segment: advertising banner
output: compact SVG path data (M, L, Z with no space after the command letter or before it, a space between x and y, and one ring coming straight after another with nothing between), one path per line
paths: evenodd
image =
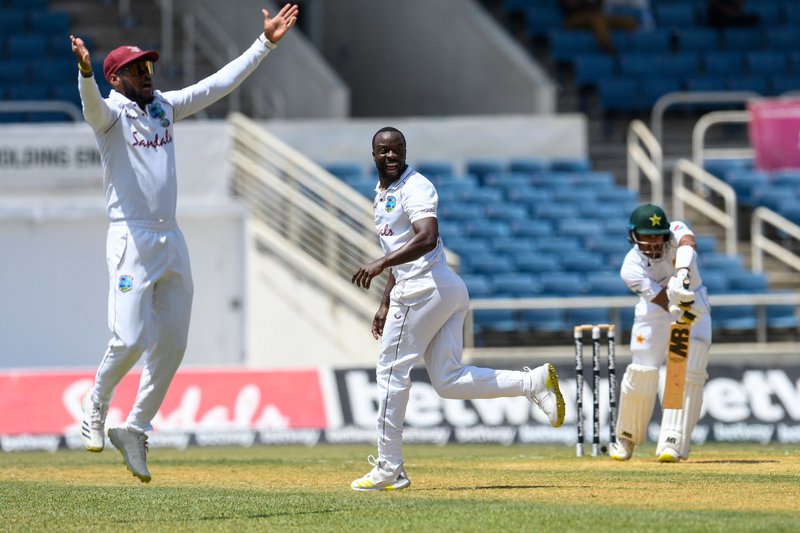
M749 133L751 144L755 152L755 167L760 170L776 170L786 168L800 168L800 99L785 99L767 100L753 100L748 103L748 110L750 114Z
M175 447L222 445L349 443L375 443L378 401L374 369L270 371L235 370L179 371L155 420L150 445ZM566 403L565 425L552 429L542 413L523 397L476 400L450 400L439 397L423 369L414 369L404 435L406 442L439 444L454 443L560 443L573 446L576 440L576 419L574 367L567 365L556 365ZM709 366L701 415L693 436L694 443L719 442L800 443L800 364L764 367ZM0 446L3 450L81 448L78 429L81 418L80 399L93 382L91 373L53 373L0 373ZM139 375L132 373L119 386L108 415L107 428L123 423L135 395ZM600 388L601 442L609 441L608 381L603 374ZM586 443L591 443L592 392L588 379L583 393ZM647 434L651 443L657 439L661 414L658 401Z

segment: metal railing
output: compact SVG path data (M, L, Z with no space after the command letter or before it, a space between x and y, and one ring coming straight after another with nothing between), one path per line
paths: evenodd
M642 175L649 181L651 190L651 202L657 205L663 205L664 192L663 179L663 156L661 144L642 121L637 119L631 122L628 129L627 140L627 185L629 189L638 192L640 188L640 182Z
M769 238L765 233L765 224L797 242L800 242L800 227L769 209L765 207L759 207L754 210L751 220L751 236L752 268L753 272L763 272L763 253L769 254L796 271L800 272L800 256L792 252L783 245Z
M753 98L758 98L762 96L759 93L751 91L707 91L697 92L693 91L681 92L679 91L666 94L657 99L651 111L650 124L653 134L658 142L663 145L663 130L664 116L668 108L677 105L708 104L733 103L744 103Z
M709 130L716 126L728 124L748 124L751 115L746 111L715 111L704 115L696 122L692 134L692 161L703 169L705 160L710 159L738 159L753 158L755 153L751 147L745 147L733 148L729 147L721 148L706 148L706 138Z
M685 205L689 205L698 211L698 216L703 216L720 225L725 231L725 253L729 256L737 256L738 228L737 200L735 191L731 186L707 172L701 167L685 159L680 159L676 164L673 170L672 192L673 198L673 217L679 220L683 220L685 215ZM723 209L719 208L709 200L712 192L721 197L723 202ZM693 186L687 187L684 181L685 177L691 179Z
M25 113L29 112L36 113L61 113L69 117L72 121L79 122L83 121L83 117L81 109L71 102L63 101L47 101L31 100L23 101L0 101L0 113Z

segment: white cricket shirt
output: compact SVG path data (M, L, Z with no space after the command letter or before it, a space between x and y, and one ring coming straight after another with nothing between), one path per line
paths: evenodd
M437 216L438 195L432 183L409 166L400 178L390 184L385 191L380 188L380 182L375 188L376 193L373 204L375 226L383 252L387 254L401 248L415 236L411 223L424 218ZM440 236L434 250L413 261L392 267L396 282L416 276L428 271L437 263L445 261L444 247Z
M94 77L85 78L78 72L79 87L85 119L94 132L101 159L108 216L111 221L132 221L159 222L174 221L176 212L177 184L173 138L174 123L203 109L228 94L251 74L269 52L265 44L257 39L243 54L212 75L184 89L166 92L154 91L154 101L144 109L113 89L105 100L101 95Z
M676 274L675 260L678 244L684 235L695 235L683 222L673 220L670 224L670 244L663 259L656 261L649 260L635 244L626 255L624 259L620 274L622 279L631 290L649 302L666 286L670 278ZM695 291L702 286L702 281L697 264L697 254L694 254L690 268L690 289Z

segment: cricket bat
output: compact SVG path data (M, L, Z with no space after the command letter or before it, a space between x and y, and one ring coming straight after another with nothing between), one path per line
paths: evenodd
M687 302L679 306L683 311L681 315L670 327L666 368L666 376L662 401L662 409L683 409L684 395L690 338L691 326L697 317L692 311L692 302ZM683 282L688 286L688 278Z

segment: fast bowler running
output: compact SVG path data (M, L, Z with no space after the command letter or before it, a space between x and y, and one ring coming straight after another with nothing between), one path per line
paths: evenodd
M113 88L108 98L102 98L93 75L90 55L82 39L70 36L73 51L78 60L78 81L85 119L94 131L101 158L110 227L107 238L107 264L109 277L108 324L113 334L97 372L94 386L82 400L84 418L81 428L81 438L87 451L101 452L105 444L104 426L108 407L116 387L137 361L144 355L144 366L136 399L124 426L107 430L109 439L121 453L129 470L144 483L152 480L146 461L148 431L183 357L187 342L193 287L188 252L184 238L176 222L177 183L173 139L174 123L205 108L229 93L248 77L295 23L298 15L298 6L287 4L273 18L263 9L263 32L245 52L213 75L187 88L163 93L153 88L153 63L159 59L158 52L142 50L134 46L121 46L109 53L103 64L104 75Z
M372 152L379 178L373 203L375 228L384 256L359 268L352 277L352 283L369 290L372 280L386 269L390 269L381 304L373 319L372 335L381 342L377 366L378 407L377 424L377 458L369 456L370 472L351 483L351 488L358 491L397 490L409 487L410 481L403 465L403 425L411 386L410 373L415 364L424 362L434 388L442 398L470 399L525 396L543 411L552 426L559 427L563 423L565 408L554 366L548 363L523 371L496 370L462 365L463 327L469 301L467 290L461 278L447 266L443 244L438 231L437 210L438 196L432 183L406 164L406 139L398 129L388 127L377 131L372 140Z

